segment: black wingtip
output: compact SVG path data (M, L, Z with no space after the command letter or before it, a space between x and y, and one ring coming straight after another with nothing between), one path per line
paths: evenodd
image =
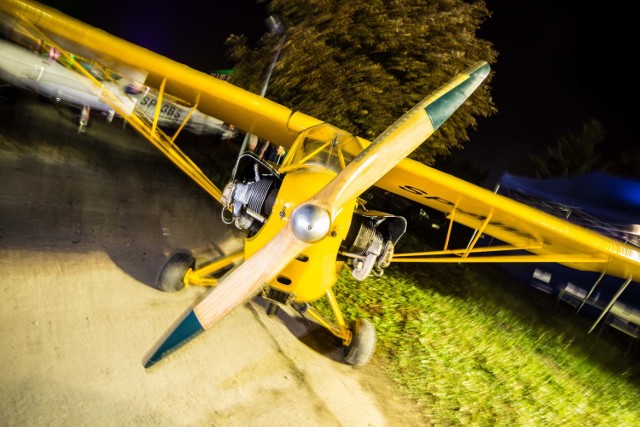
M428 114L434 129L438 129L466 100L477 88L489 74L491 70L490 66L486 61L481 61L454 79L455 85L426 106L424 111Z
M154 350L152 350L143 365L145 369L150 367L181 346L201 333L204 329L193 311L190 311L165 338L164 337Z

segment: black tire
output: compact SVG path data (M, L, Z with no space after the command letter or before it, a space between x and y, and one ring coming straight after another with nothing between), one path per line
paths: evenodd
M164 292L177 292L185 287L183 280L185 274L190 268L194 268L195 264L195 257L189 253L176 253L167 261L159 275L157 282L157 288Z
M355 366L362 366L369 362L375 350L376 340L376 334L373 325L366 319L359 318L351 322L350 327L352 334L352 339L350 344L345 347L345 355L344 359L346 363Z

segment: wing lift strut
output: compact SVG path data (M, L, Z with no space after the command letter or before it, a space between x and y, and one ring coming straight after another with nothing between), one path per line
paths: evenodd
M87 78L98 88L102 91L103 101L116 111L122 117L137 131L147 139L181 170L191 178L210 195L220 203L221 197L221 192L216 186L192 160L176 145L175 141L197 108L199 102L200 94L196 94L192 107L180 125L172 136L158 128L163 97L168 96L165 92L166 78L162 82L159 89L158 98L153 116L149 117L136 106L131 113L122 100L125 99L132 104L136 104L123 89L119 94L113 93L102 84L95 76L76 61L74 56L56 43L36 26L22 18L21 23L38 39L59 51L61 56L81 75ZM101 75L115 83L112 77L113 73L94 61L91 65L101 71ZM112 87L118 87L117 83Z
M505 245L475 248L477 243L491 222L493 214L493 207L475 230L466 248L462 249L449 249L449 244L454 222L456 222L456 215L460 199L449 212L449 225L443 250L437 251L406 253L396 253L391 262L450 263L538 263L542 262L563 263L606 263L605 258L598 258L591 255L569 253L565 254L559 253L544 253L543 248L545 244L541 241L531 241L527 244L517 245ZM523 250L531 254L520 254ZM512 254L515 250L519 254Z

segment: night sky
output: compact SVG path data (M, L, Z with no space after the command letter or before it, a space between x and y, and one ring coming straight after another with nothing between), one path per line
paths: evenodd
M478 130L458 157L475 160L477 164L492 164L494 172L501 169L516 173L525 170L530 153L542 153L547 145L554 145L559 135L578 132L582 124L592 117L601 121L605 127L606 149L612 158L628 147L637 145L633 124L638 110L635 104L638 94L634 68L629 64L637 51L634 32L635 19L628 10L614 7L618 2L589 5L588 2L557 2L545 0L488 0L487 5L494 15L482 28L480 36L492 41L499 54L497 63L492 65L496 73L492 83L492 94L499 112L490 118L480 120Z
M264 6L253 0L186 0L182 2L163 3L149 0L112 0L102 3L104 7L97 7L95 2L79 2L75 0L45 0L40 3L53 7L68 15L165 56L204 72L232 67L225 54L224 42L230 34L245 34L254 42L268 29L264 22L268 15Z
M479 120L479 126L463 150L455 154L456 159L470 161L479 168L493 168L493 180L497 171L504 170L517 174L527 165L529 153L541 153L547 145L554 144L559 135L578 131L583 123L592 117L600 120L605 126L608 150L619 152L637 140L630 126L636 119L634 105L638 92L630 63L635 55L633 14L618 2L590 5L586 2L558 2L550 0L486 0L493 15L481 28L479 36L492 41L499 53L498 62L494 64L493 97L499 112L490 118ZM267 29L264 23L267 13L263 5L258 5L255 0L207 1L195 0L158 7L158 2L110 0L99 10L90 2L48 0L43 2L83 21L205 72L232 67L226 57L223 42L232 33L248 35L253 42Z

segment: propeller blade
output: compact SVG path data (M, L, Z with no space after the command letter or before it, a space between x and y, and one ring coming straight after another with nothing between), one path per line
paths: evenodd
M144 363L144 367L148 368L176 349L211 327L237 307L255 295L265 283L269 281L305 248L308 244L292 237L290 227L285 227L272 239L252 256L240 265L214 288L190 311L181 319L177 323L150 353Z
M487 62L479 62L473 67L456 77L433 94L416 105L386 130L364 150L341 172L311 199L295 208L281 231L269 242L230 274L190 311L186 314L150 354L144 364L146 369L191 339L210 328L237 307L249 299L310 244L325 237L330 231L332 220L341 208L353 200L377 181L429 137L473 92L490 72Z
M488 75L491 69L487 62L481 61L448 82L435 92L418 103L384 131L366 148L337 176L321 190L313 198L326 208L330 206L342 206L348 201L360 195L405 158L437 130L466 100L477 88Z

